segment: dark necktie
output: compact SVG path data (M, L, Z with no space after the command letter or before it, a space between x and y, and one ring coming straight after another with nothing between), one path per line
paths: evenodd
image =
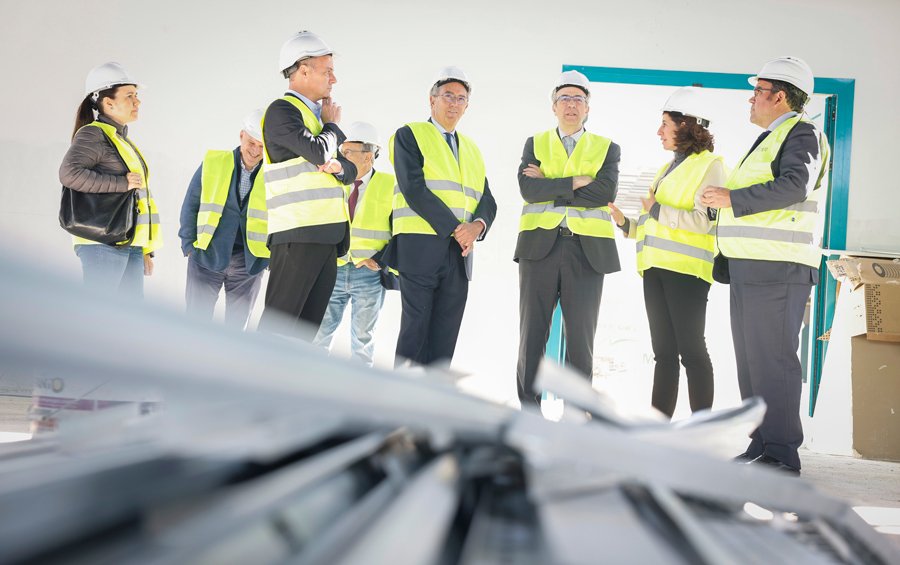
M771 132L767 130L761 133L752 146L750 150L747 154L744 159L752 153L761 143ZM743 163L743 159L741 163Z
M349 197L348 202L349 213L351 222L352 222L355 214L355 210L357 203L359 195L359 188L363 182L360 180L354 180L354 187Z
M458 157L455 151L454 152L453 141L453 134L449 133L450 132L445 132L444 135L452 154L453 154L455 158L458 162Z

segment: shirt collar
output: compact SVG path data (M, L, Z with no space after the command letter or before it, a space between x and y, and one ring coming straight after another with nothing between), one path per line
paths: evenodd
M777 118L768 126L767 131L773 131L779 126L786 121L798 115L798 113L793 111L789 111Z
M361 179L356 179L362 181L362 184L360 186L360 190L361 190L367 186L371 179L374 173L374 168L369 170L369 172L364 175Z
M580 138L585 130L583 126L578 131L567 137L570 137L577 143ZM557 127L557 132L561 139L567 136Z
M286 92L293 95L297 97L306 104L315 115L318 120L321 121L321 111L322 107L320 103L314 102L308 98L296 91L290 89Z
M433 119L429 117L429 120L438 130L441 133L442 137L444 133L450 133L455 135L455 128L453 131L449 131L449 132Z

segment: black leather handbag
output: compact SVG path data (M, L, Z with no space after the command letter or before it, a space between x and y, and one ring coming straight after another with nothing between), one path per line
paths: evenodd
M137 190L112 193L84 193L63 186L62 191L59 218L60 226L70 234L93 241L111 245L130 245L134 238L137 215Z

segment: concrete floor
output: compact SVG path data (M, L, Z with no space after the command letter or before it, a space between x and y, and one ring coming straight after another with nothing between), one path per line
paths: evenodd
M890 539L900 549L900 462L874 461L814 453L804 449L800 453L803 466L803 478L817 486L821 491L848 501L862 517ZM26 413L31 404L31 397L0 395L0 438L9 433L20 434L30 432Z

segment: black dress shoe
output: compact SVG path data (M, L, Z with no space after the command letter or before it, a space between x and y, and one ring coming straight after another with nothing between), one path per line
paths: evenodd
M788 476L799 477L800 475L800 469L790 466L772 457L766 455L762 455L746 463L750 465L756 465L765 466L769 468L790 475Z
M745 452L733 458L732 462L741 464L750 462L753 458L746 452Z

